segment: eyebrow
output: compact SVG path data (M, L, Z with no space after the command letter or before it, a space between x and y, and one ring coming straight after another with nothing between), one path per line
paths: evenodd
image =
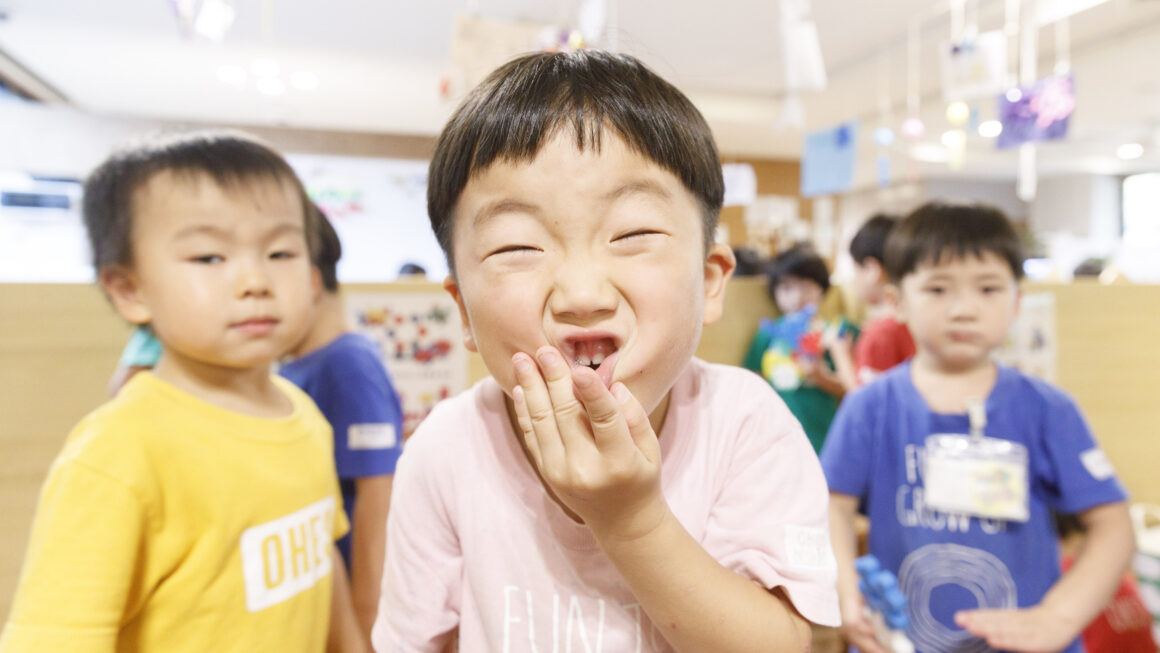
M225 239L230 237L230 231L213 225L205 224L199 224L183 228L174 235L175 240L201 235L205 235L216 238ZM267 238L275 238L287 233L305 233L304 226L285 222L278 225L265 234Z
M671 193L660 184L652 180L644 179L624 183L605 194L600 198L606 203L611 203L626 196L636 194L643 194L650 195L667 200L672 197ZM502 199L484 205L475 215L473 219L473 226L477 227L482 223L495 216L504 213L524 213L538 216L540 210L537 205L513 199Z

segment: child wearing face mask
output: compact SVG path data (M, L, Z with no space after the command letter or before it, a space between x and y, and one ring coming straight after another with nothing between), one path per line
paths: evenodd
M839 401L845 390L826 351L829 342L850 342L854 336L851 327L844 320L828 321L818 316L818 308L830 286L829 271L823 259L808 245L798 244L780 253L769 262L766 273L770 295L781 314L777 319L762 319L744 362L744 367L758 373L770 383L802 425L815 451L820 451Z
M693 357L703 325L721 318L724 288L736 264L730 248L711 239L724 196L721 164L707 123L683 94L631 57L594 51L530 54L500 67L469 95L442 132L430 167L428 214L453 271L444 285L458 304L466 347L480 354L492 375L467 392L439 404L410 439L395 472L382 598L372 638L378 651L441 651L458 633L459 651L735 651L804 650L810 644L810 623L837 624L834 566L828 540L825 487L815 456L794 417L763 380L735 367L708 364Z

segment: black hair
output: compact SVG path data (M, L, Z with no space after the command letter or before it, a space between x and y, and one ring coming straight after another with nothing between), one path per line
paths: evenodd
M871 258L882 264L884 260L885 245L890 232L899 219L896 215L879 213L872 216L857 230L850 243L849 248L850 255L857 264L861 265Z
M754 249L747 247L734 247L733 252L737 263L733 276L737 277L748 276L756 276L763 273L768 262L761 254Z
M407 262L402 264L398 271L398 276L413 275L426 275L426 269L422 266L413 262Z
M825 262L810 245L800 243L783 251L771 259L767 267L766 272L768 283L768 291L771 298L775 297L776 288L786 275L809 280L818 284L824 292L828 291L830 284L830 274Z
M918 207L899 222L891 232L887 240L884 264L889 277L896 284L923 264L937 264L945 257L981 256L985 253L992 253L1006 262L1017 280L1022 278L1024 257L1022 243L1011 222L1003 212L991 206L980 204L955 204L932 202Z
M315 220L301 182L285 159L269 146L246 134L227 130L202 130L189 132L153 135L131 143L116 151L90 173L84 184L83 217L90 245L94 267L98 270L115 265L129 266L133 263L132 238L135 194L157 174L166 171L192 180L203 174L225 189L235 190L254 180L270 180L291 185L301 199L307 243L312 254L317 248Z
M318 247L313 257L313 263L320 273L323 288L330 293L336 293L338 289L337 272L337 264L342 255L342 247L341 242L333 226L322 210L312 203L310 209L315 215L318 234Z
M453 272L452 213L468 181L497 161L524 162L533 160L544 143L561 130L573 131L578 149L599 151L603 135L608 129L621 138L630 148L675 175L702 205L704 246L707 253L723 201L724 185L718 151L706 121L685 95L631 56L585 50L573 52L539 53L518 57L495 70L478 86L472 90L440 134L429 168L428 210L432 228Z

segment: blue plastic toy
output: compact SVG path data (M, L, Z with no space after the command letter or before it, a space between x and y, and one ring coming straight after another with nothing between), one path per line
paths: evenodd
M883 568L877 558L871 555L866 555L855 560L855 568L859 575L859 588L865 599L868 616L874 624L879 643L894 653L913 653L914 647L905 634L909 621L906 596L901 590L893 573Z

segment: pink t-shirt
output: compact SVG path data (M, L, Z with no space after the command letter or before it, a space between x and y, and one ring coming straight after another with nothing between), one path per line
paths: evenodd
M502 389L490 378L436 407L408 443L394 478L382 598L372 637L377 652L440 651L447 633L459 625L459 651L551 652L656 652L672 650L653 627L627 586L586 528L571 521L549 497L524 456L508 418ZM748 370L693 360L674 386L661 438L663 492L678 519L719 563L768 588L784 587L798 611L810 621L836 626L839 622L834 561L827 526L827 487L814 452L796 420L766 382Z

